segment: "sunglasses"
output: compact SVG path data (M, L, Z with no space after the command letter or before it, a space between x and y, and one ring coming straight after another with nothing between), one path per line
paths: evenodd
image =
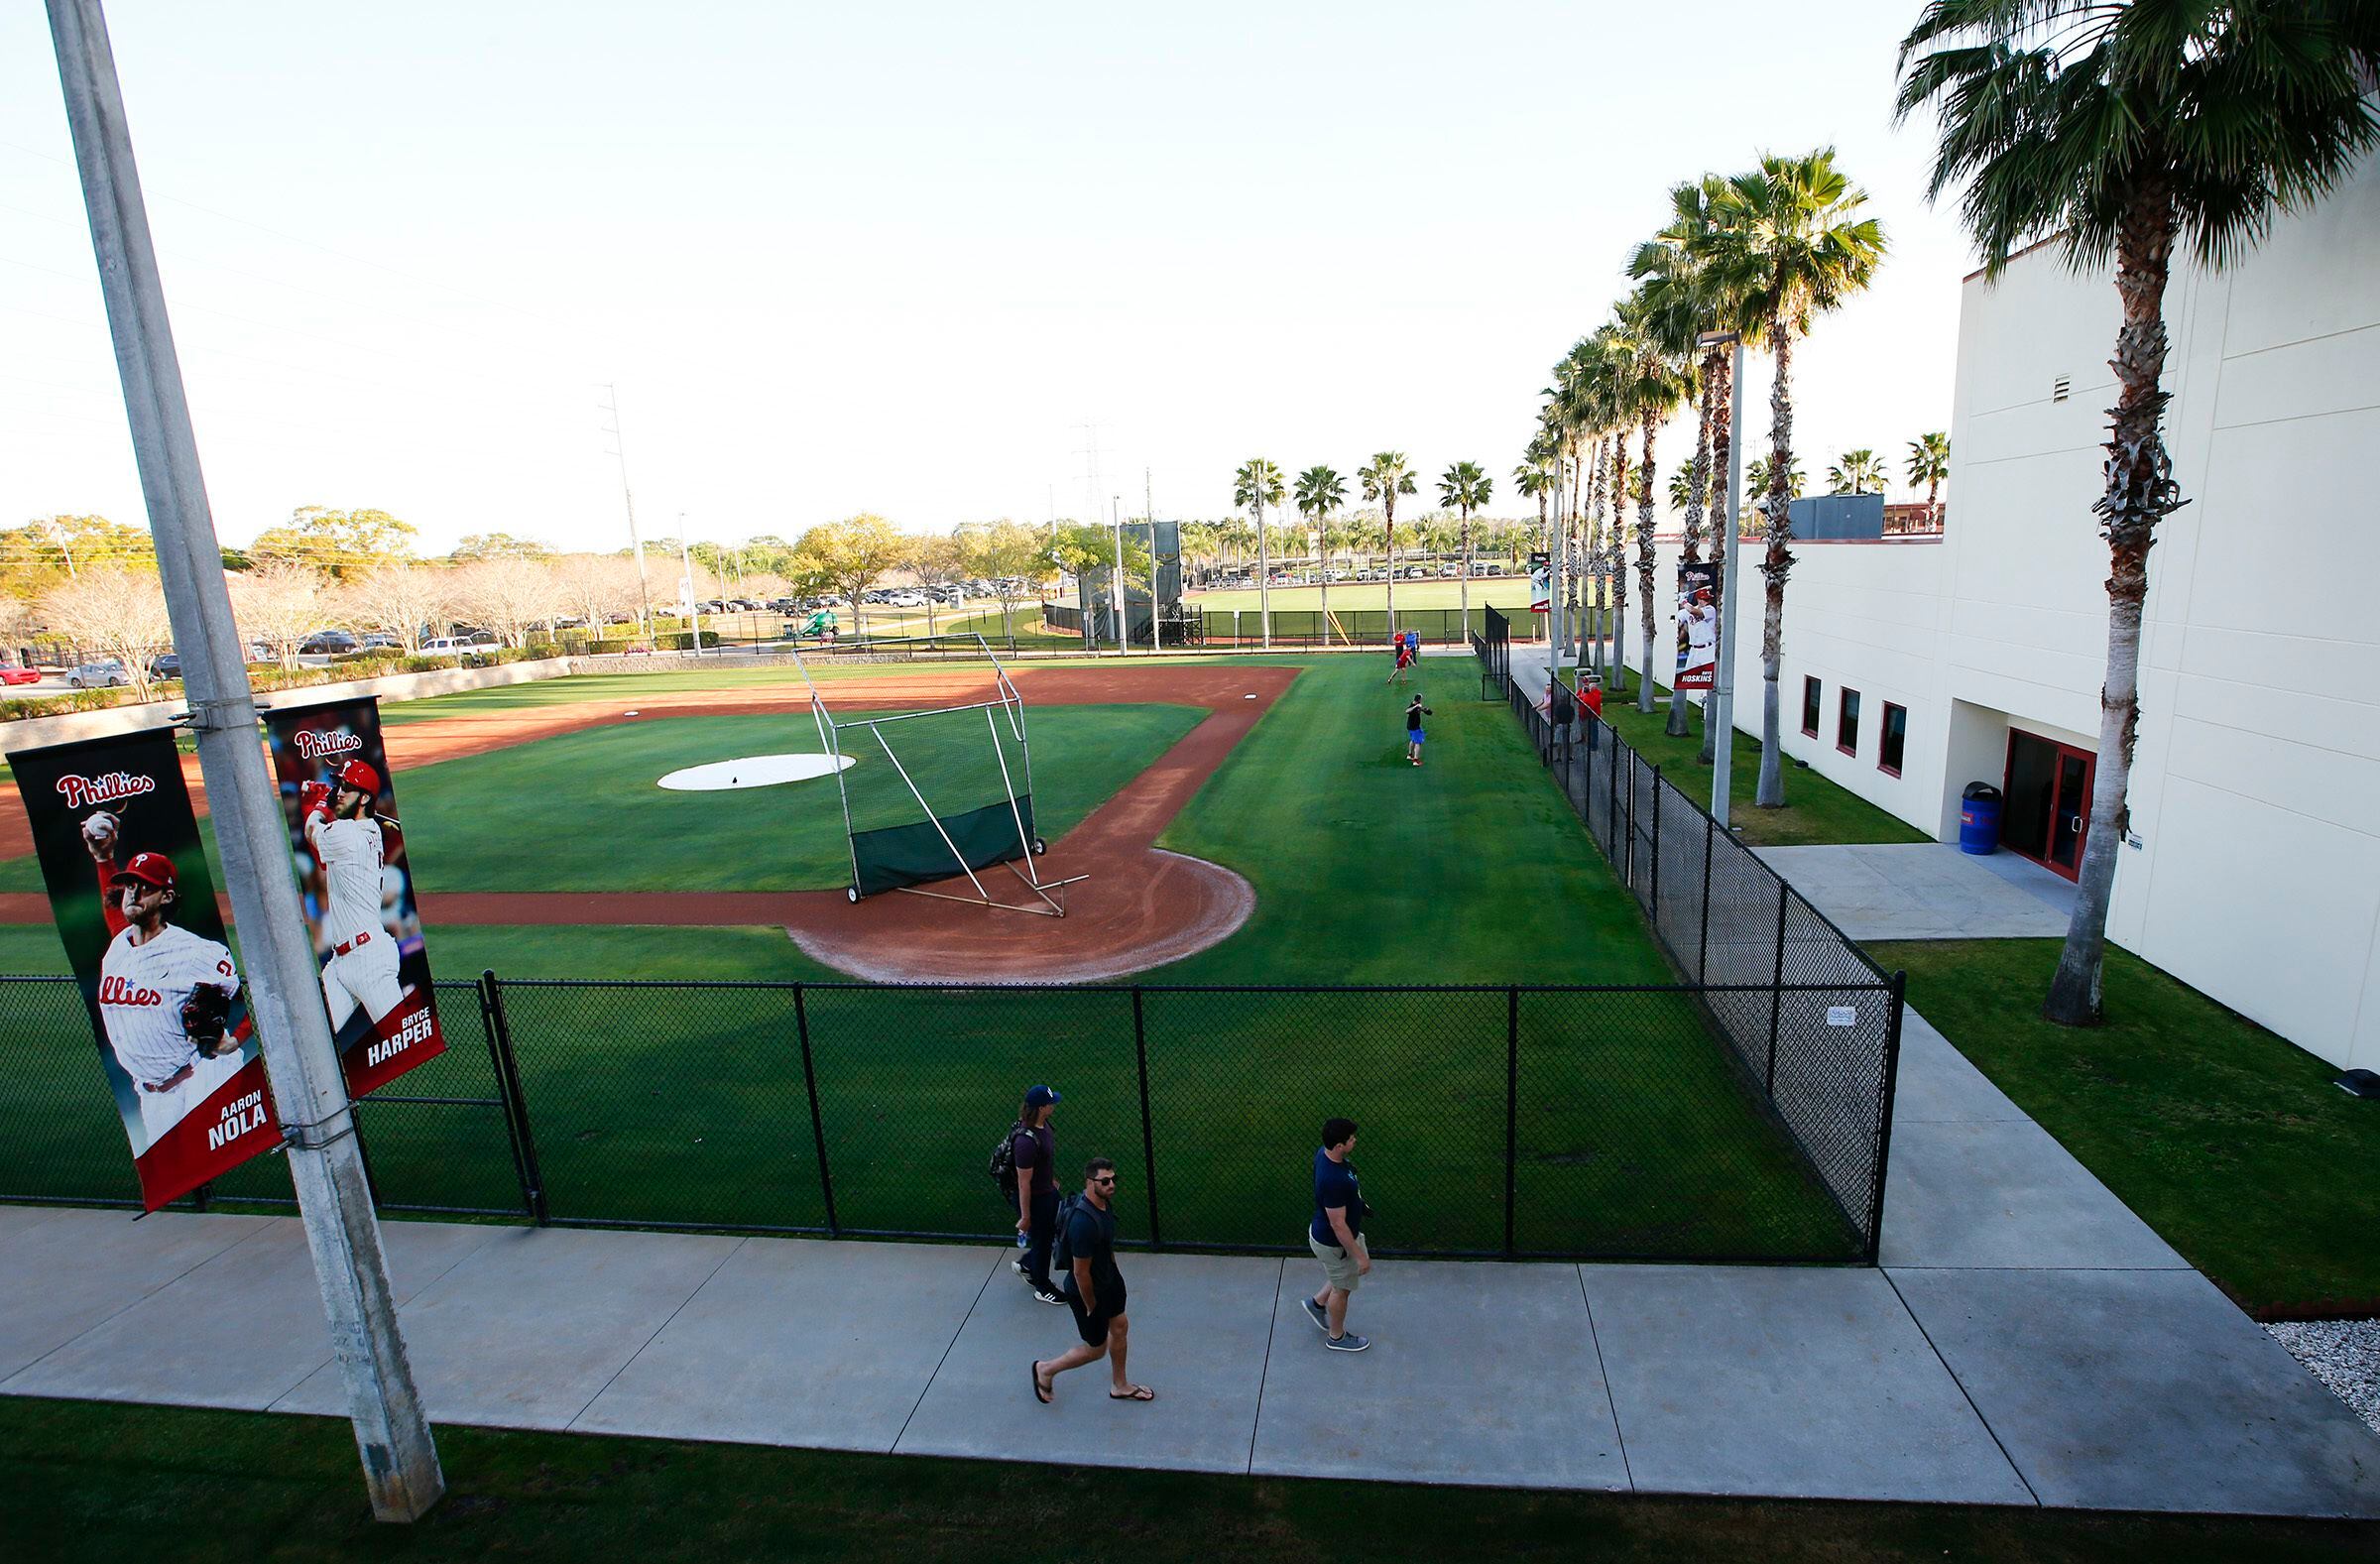
M1095 1184L1112 1185L1118 1181L1115 1174L1096 1177L1092 1180Z

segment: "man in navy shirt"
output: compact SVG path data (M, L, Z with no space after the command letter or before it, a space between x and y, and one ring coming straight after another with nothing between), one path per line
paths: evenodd
M1045 1404L1053 1398L1055 1375L1109 1357L1112 1370L1111 1399L1151 1402L1156 1395L1149 1387L1131 1383L1127 1376L1129 1329L1126 1286L1114 1254L1116 1220L1113 1209L1117 1178L1113 1160L1095 1156L1086 1166L1085 1188L1068 1221L1065 1246L1071 1263L1060 1292L1072 1311L1082 1344L1047 1362L1037 1360L1030 1366L1034 1397Z
M1314 1296L1300 1301L1306 1313L1326 1334L1329 1349L1359 1353L1370 1345L1368 1339L1344 1329L1350 1296L1372 1265L1361 1232L1367 1207L1361 1195L1359 1177L1349 1158L1356 1140L1358 1126L1350 1119L1333 1117L1323 1128L1322 1143L1313 1159L1314 1209L1307 1236L1312 1251L1325 1269L1325 1283Z

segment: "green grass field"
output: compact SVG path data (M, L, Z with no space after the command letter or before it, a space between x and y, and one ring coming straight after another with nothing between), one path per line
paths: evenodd
M2377 1556L2380 1524L1977 1506L1725 1500L1274 1479L965 1461L440 1426L436 1431L448 1497L419 1523L378 1526L368 1515L349 1425L326 1418L61 1401L0 1396L0 1506L16 1556L69 1564L143 1558L310 1564L314 1560L512 1561L785 1559L925 1564L1063 1558L1083 1564L1207 1564L1220 1560L1597 1560L1608 1564L1746 1557L1777 1564L1896 1564L1919 1559L2030 1564L2317 1564Z
M2337 1070L2124 951L2109 948L2104 973L2105 1024L2084 1031L2051 1024L2038 1014L2061 948L2055 940L1918 941L1870 946L1876 960L1909 973L1909 1000L2004 1091L2190 1261L2249 1309L2372 1308L2380 1293L2380 1184L2342 1170L2380 1166L2380 1113L2331 1085Z
M561 1215L728 1226L824 1226L799 1044L806 1023L842 1228L985 1232L998 1216L979 1163L1027 1079L1060 1081L1066 1145L1116 1154L1143 1191L1153 1149L1169 1241L1276 1245L1295 1227L1300 1168L1320 1116L1346 1111L1367 1124L1383 1248L1501 1249L1506 1066L1519 1065L1513 1225L1520 1249L1658 1255L1849 1255L1850 1233L1786 1139L1757 1114L1688 1004L1674 995L1523 996L1509 1022L1506 994L1149 993L1139 1010L1153 1119L1143 1146L1132 998L1123 989L941 994L851 989L786 990L529 986L514 982L506 1001L553 1210ZM1482 702L1468 662L1425 662L1419 686L1435 708L1427 767L1403 761L1402 702L1368 660L1315 659L1164 836L1165 846L1229 864L1257 888L1256 915L1230 940L1146 979L1163 985L1664 984L1673 981L1633 910L1501 704ZM651 784L669 766L781 745L787 719L717 717L604 728L409 772L402 786L425 887L541 889L840 884L840 817L790 825L777 792L671 795ZM431 928L430 959L443 977L831 979L776 929ZM519 1199L500 1124L482 1109L368 1105L366 1137L384 1198L401 1204L505 1207ZM1187 707L1045 707L1034 714L1036 766L1055 837L1197 720ZM44 1190L123 1176L113 1126L61 1089L42 1142ZM476 1001L463 994L441 1006L452 1048L399 1094L476 1098L493 1092ZM58 965L48 930L8 930L0 949L21 970ZM272 1161L223 1179L221 1198L280 1194L287 1175ZM61 1079L88 1070L88 1041L58 1025L48 1045ZM451 710L553 697L552 685L445 697ZM552 830L558 800L605 796L574 829Z

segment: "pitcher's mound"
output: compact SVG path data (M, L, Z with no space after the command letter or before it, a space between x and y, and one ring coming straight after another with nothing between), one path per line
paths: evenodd
M788 923L789 936L810 957L867 981L897 983L1088 983L1116 979L1184 958L1221 942L1244 924L1254 907L1254 891L1240 875L1215 863L1154 848L1097 858L1089 880L1067 889L1067 916L1051 918L888 892L849 907L821 898L816 916ZM998 896L1027 896L1003 867L982 872ZM963 879L956 891L972 892Z
M677 770L658 779L658 785L669 790L722 790L766 786L832 776L837 768L835 760L820 754L778 754L737 759ZM839 757L841 769L849 769L855 761L849 756Z

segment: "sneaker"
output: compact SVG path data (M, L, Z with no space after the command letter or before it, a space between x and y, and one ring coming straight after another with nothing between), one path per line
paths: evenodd
M1012 1259L1012 1268L1017 1275L1022 1276L1026 1275L1025 1265L1022 1258Z
M1330 1350L1345 1352L1360 1352L1368 1349L1370 1344L1368 1339L1351 1331L1337 1338L1326 1338L1326 1345Z
M1032 1288L1033 1294L1037 1300L1045 1304L1056 1305L1063 1305L1066 1301L1062 1294L1050 1288L1036 1286Z
M1327 1312L1310 1297L1301 1300L1301 1305L1307 1315L1318 1327L1328 1333L1328 1323Z

